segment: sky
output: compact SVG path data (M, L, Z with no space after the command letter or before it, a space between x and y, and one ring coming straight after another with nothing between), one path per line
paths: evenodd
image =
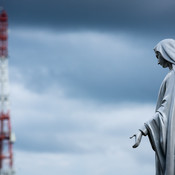
M152 48L161 40L167 38L175 38L174 8L175 2L171 0L149 0L145 1L139 0L128 1L124 0L29 0L1 0L0 4L4 6L9 16L9 71L12 126L17 138L14 148L14 167L17 175L36 175L40 174L65 175L125 175L129 174L140 175L154 174L154 153L147 138L143 138L141 145L136 149L131 148L134 141L128 138L139 130L146 121L150 119L154 114L158 91L161 83L168 70L159 67Z

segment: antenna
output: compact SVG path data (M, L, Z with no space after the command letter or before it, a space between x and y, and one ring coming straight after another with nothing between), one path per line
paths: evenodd
M10 110L9 101L9 89L8 68L8 16L5 10L2 8L0 15L0 175L10 175L14 174L13 165L13 158L12 145L15 141L15 137L11 130Z

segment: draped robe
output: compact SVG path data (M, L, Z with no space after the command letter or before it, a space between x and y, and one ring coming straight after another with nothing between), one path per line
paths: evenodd
M158 98L155 114L153 118L145 124L145 126L147 130L150 141L152 147L155 152L156 162L156 175L175 175L175 67L173 64L173 69L167 74L161 85L159 93Z

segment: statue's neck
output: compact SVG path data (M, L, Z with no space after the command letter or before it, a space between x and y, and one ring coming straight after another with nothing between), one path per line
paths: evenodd
M170 68L171 71L173 69L175 72L175 65L173 64L172 63L172 68Z

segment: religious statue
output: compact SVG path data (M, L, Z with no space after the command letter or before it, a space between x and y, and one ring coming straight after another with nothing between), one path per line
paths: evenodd
M135 137L135 143L132 148L138 147L140 143L143 136L148 136L153 150L154 150L155 154L156 175L175 175L175 40L171 39L166 39L161 41L155 46L154 50L159 64L164 68L168 67L170 71L169 72L164 79L161 85L158 97L155 113L152 119L145 123L144 122L144 126L139 129L138 133L129 138Z

